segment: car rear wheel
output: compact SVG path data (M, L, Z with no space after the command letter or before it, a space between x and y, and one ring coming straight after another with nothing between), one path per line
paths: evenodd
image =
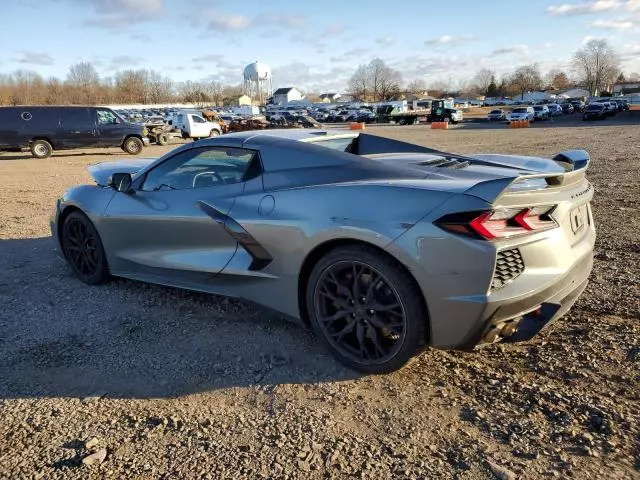
M212 129L210 133L209 137L216 137L220 135L220 132L218 130L214 129Z
M78 278L89 285L94 285L105 283L109 278L109 269L101 240L97 231L91 221L82 212L76 211L69 214L64 221L62 233L61 244L65 258Z
M312 270L307 287L306 298L309 320L316 334L331 351L337 359L347 366L361 372L378 374L394 371L405 365L424 345L427 316L420 291L411 276L393 259L371 248L363 246L338 247L321 258Z
M136 137L129 137L123 142L122 148L125 152L132 155L136 155L142 152L144 144L143 144L142 140Z
M30 150L33 157L40 159L47 158L51 156L53 151L52 145L48 141L40 139L41 140L36 140L31 143Z

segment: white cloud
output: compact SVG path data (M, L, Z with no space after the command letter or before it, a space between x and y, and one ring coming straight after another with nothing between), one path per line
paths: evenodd
M589 1L573 4L564 4L547 7L547 13L548 13L554 16L572 16L607 12L616 10L624 3L619 0L599 0L595 1Z
M161 17L165 11L165 0L89 0L94 7L95 11L95 15L83 23L88 26L93 26L110 29L117 29L129 26L140 22L149 21Z
M457 36L445 35L438 38L429 39L424 42L425 46L434 46L455 45L463 43L468 42L475 38L472 36Z
M292 29L296 29L305 28L308 19L304 15L273 11L260 14L255 17L252 23L256 25L264 25L275 26Z
M53 58L48 54L39 52L27 51L20 51L18 57L14 58L13 60L19 63L26 64L38 65L43 66L48 65L52 65L55 63Z
M395 42L395 38L392 36L385 36L383 37L379 37L374 41L380 45L391 45Z
M216 31L239 31L244 30L251 25L251 21L247 16L236 14L228 14L215 11L209 11L204 15L205 19L205 24L208 29Z
M325 29L324 30L324 35L339 35L345 32L346 31L346 27L344 24L340 23L335 23L333 24L327 25Z
M513 54L526 54L530 53L530 48L526 45L518 44L520 45L514 45L512 46L499 48L494 50L491 54L493 56Z
M598 28L616 30L624 30L632 28L636 25L634 22L626 20L605 20L601 19L590 23L590 27Z

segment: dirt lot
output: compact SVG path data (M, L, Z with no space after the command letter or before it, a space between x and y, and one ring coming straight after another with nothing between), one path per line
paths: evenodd
M121 280L93 289L80 283L54 254L47 223L56 198L72 185L88 181L85 165L125 157L120 151L69 152L39 162L19 154L0 154L0 478L86 479L91 478L426 478L640 478L640 222L639 125L615 126L606 123L564 128L431 130L423 126L374 128L377 133L463 153L482 151L547 155L569 148L588 148L594 160L589 174L596 190L594 209L599 234L592 282L571 313L529 344L490 347L476 353L427 351L403 371L380 377L361 377L339 366L306 331L244 303ZM151 146L146 152L154 157L169 149ZM94 465L84 465L81 459L95 451Z

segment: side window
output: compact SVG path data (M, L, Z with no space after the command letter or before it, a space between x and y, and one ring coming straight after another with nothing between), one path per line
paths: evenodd
M183 114L179 114L178 116L177 114L176 121L178 123L183 123L184 121L184 116Z
M61 128L70 129L85 129L91 127L92 122L89 115L89 110L85 108L62 108L59 115Z
M99 125L110 125L117 124L117 117L111 111L103 109L98 109L96 110L98 122Z
M254 158L258 161L256 152L249 150L237 148L215 147L205 147L182 151L156 167L147 174L142 187L142 191L175 190L209 187L238 183L244 181L245 177Z
M191 116L194 123L205 123L205 120L203 118L196 115L193 115Z

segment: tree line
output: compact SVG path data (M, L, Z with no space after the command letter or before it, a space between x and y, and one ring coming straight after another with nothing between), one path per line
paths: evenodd
M533 90L550 89L563 90L574 87L584 88L594 96L606 91L616 82L627 81L640 81L640 74L632 73L626 77L621 71L619 57L606 40L591 40L574 53L569 71L554 69L543 75L537 64L519 66L499 80L495 71L485 68L478 71L473 78L458 80L451 79L435 81L428 85L424 80L418 79L403 85L402 73L386 64L382 59L376 58L367 63L358 66L348 81L348 93L361 100L377 102L398 99L404 94L411 93L417 96L428 94L435 97L460 96L514 97ZM91 62L82 62L71 66L65 79L61 80L55 77L45 78L33 71L19 70L10 74L0 75L0 105L40 104L45 105L86 104L156 104L180 102L225 106L236 104L239 96L243 93L243 85L224 85L216 81L196 81L176 82L156 71L144 69L130 69L118 71L112 76L101 78ZM315 101L319 97L310 93L308 97Z
M189 102L205 104L232 105L242 93L242 85L225 85L215 81L188 81L178 83L156 71L144 69L129 69L116 72L112 77L100 78L94 66L89 62L82 62L71 66L65 80L61 80L55 77L44 78L36 72L25 70L18 70L10 74L0 75L0 105L13 105L36 104L41 105L90 104L157 104L179 102Z
M434 97L458 96L513 97L521 96L530 91L547 90L565 90L578 87L587 90L593 96L608 92L616 82L635 81L640 82L640 74L634 72L627 77L621 72L619 56L606 40L591 40L573 54L569 71L553 69L543 75L538 64L521 65L499 80L494 69L484 68L478 71L473 78L457 80L452 79L435 81L429 84L422 80L414 80L402 88L401 83L401 73L391 68L382 59L374 59L370 63L359 65L349 80L349 93L359 99L370 101L386 101L395 99L400 91L420 96L426 93Z

